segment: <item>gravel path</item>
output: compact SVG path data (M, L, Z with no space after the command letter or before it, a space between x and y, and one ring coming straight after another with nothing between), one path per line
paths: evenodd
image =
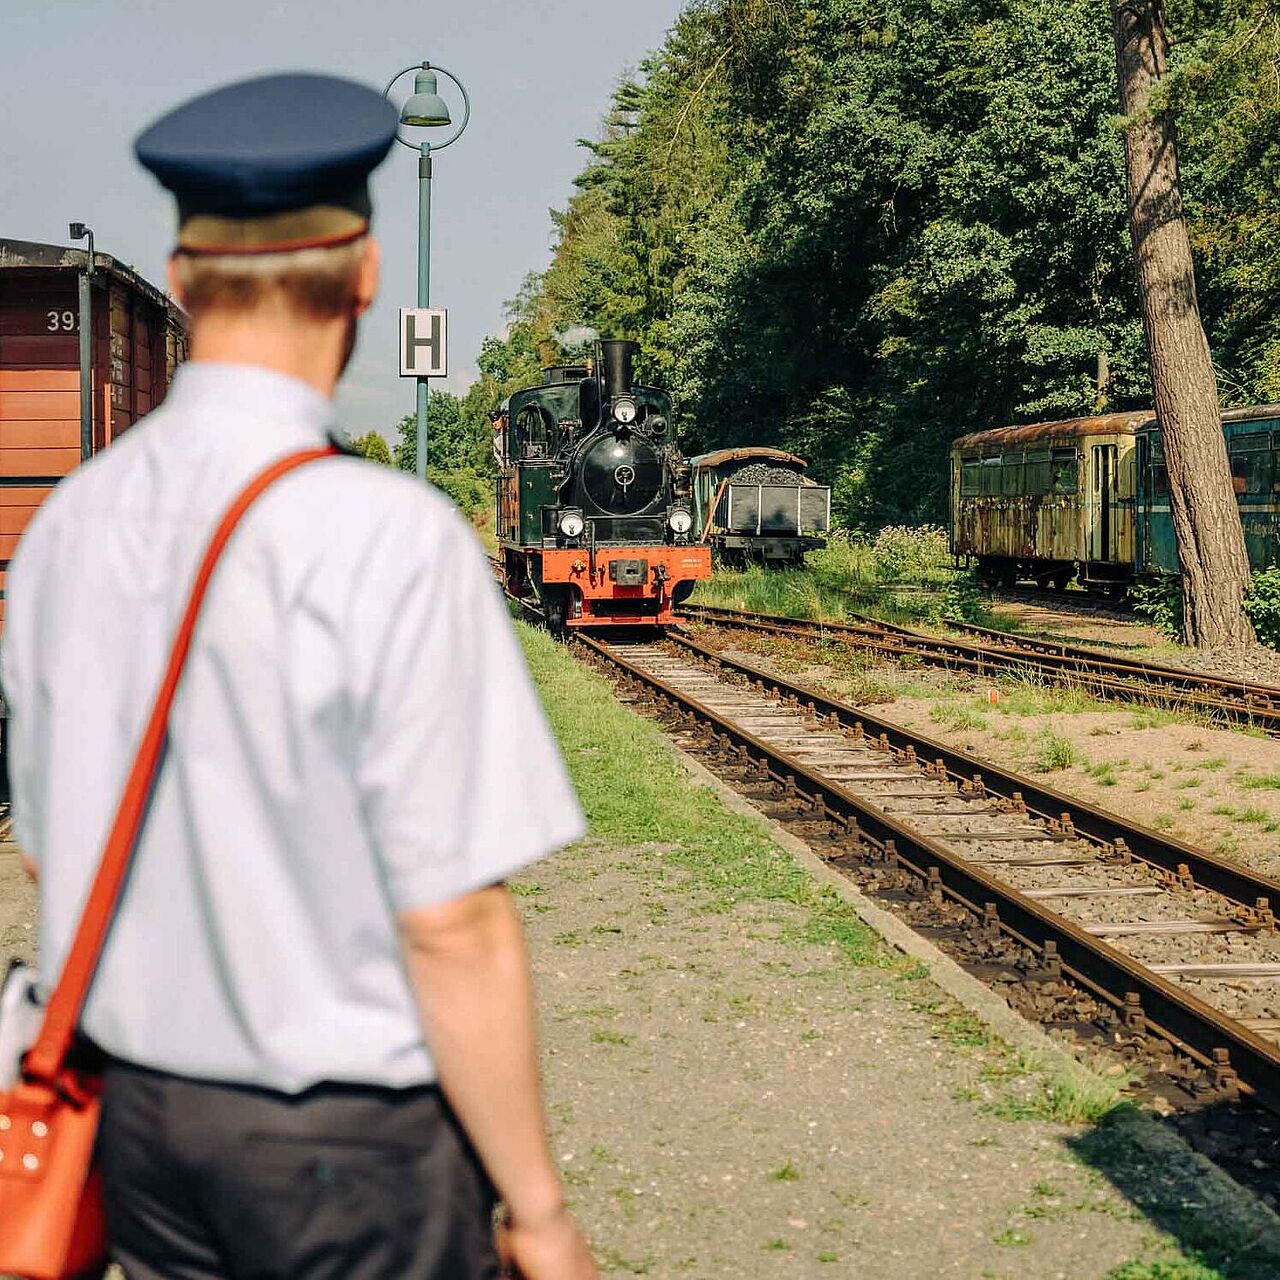
M788 904L749 904L708 915L703 894L665 862L663 847L585 843L527 874L521 885L543 1001L546 1066L558 1158L609 1274L706 1277L863 1275L873 1277L1100 1277L1153 1246L1152 1224L1072 1149L1090 1143L1085 1130L1038 1120L1008 1120L1019 1090L1039 1087L975 1021L949 1005L926 980L891 969L856 967L834 947L803 942L804 914Z

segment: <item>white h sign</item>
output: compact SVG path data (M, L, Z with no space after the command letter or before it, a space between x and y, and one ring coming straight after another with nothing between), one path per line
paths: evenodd
M402 308L400 312L400 375L404 377L447 377L447 311L442 309Z

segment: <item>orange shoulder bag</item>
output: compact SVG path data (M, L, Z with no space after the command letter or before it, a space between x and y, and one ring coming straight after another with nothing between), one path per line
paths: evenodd
M21 1082L0 1097L0 1272L33 1280L59 1280L101 1272L108 1252L100 1180L94 1157L102 1081L68 1062L82 1007L89 990L141 827L164 746L169 715L211 576L230 537L247 510L274 481L307 462L336 454L334 448L316 448L289 454L262 472L242 491L220 521L201 562L165 670L63 970L49 1001L38 1036L23 1061Z

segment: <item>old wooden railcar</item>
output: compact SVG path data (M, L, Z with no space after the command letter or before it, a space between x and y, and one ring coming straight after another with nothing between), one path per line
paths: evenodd
M495 452L499 467L496 520L505 585L513 595L534 600L553 626L584 628L673 621L675 607L711 569L710 550L695 541L689 491L689 469L674 441L670 397L661 389L634 384L631 370L635 344L620 340L601 341L591 364L546 368L541 385L514 392L496 419Z
M695 526L701 542L708 543L726 564L740 566L752 560L767 565L802 565L805 551L823 546L830 524L830 487L816 483L804 474L808 463L794 454L767 446L745 446L720 450L690 459Z
M1223 411L1223 429L1250 566L1260 570L1280 563L1280 405L1266 405ZM1178 573L1180 569L1170 509L1169 482L1157 420L1152 416L1138 428L1135 439L1137 494L1135 574L1140 577Z
M1135 431L1152 418L1149 410L994 429L964 436L953 442L951 458L951 534L953 554L963 563L975 564L983 579L1008 585L1021 578L1062 587L1077 576L1082 585L1099 592L1121 591L1132 578L1134 561L1136 472Z
M82 440L79 332L79 279L89 265L87 253L54 245L0 238L0 622L3 618L3 579L18 539L38 506L57 482L88 456L106 446L162 400L175 369L186 356L187 330L183 313L158 289L109 254L95 252L91 277L91 417L89 439Z

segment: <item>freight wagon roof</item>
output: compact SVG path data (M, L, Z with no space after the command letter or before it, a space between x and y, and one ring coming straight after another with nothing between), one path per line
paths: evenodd
M795 455L779 449L763 446L747 446L719 450L690 459L690 465L695 469L713 468L731 462L754 459L763 459L784 462L801 469L807 468L807 462Z
M999 428L970 434L957 438L953 443L953 449L968 448L991 445L1025 445L1081 436L1130 434L1155 417L1151 410L1144 410Z
M0 270L13 269L30 270L34 269L79 272L85 269L88 252L63 246L12 239L0 238ZM185 325L186 315L171 298L131 268L110 255L94 250L94 270L114 277L130 289L140 294L157 306L167 310L176 320Z

